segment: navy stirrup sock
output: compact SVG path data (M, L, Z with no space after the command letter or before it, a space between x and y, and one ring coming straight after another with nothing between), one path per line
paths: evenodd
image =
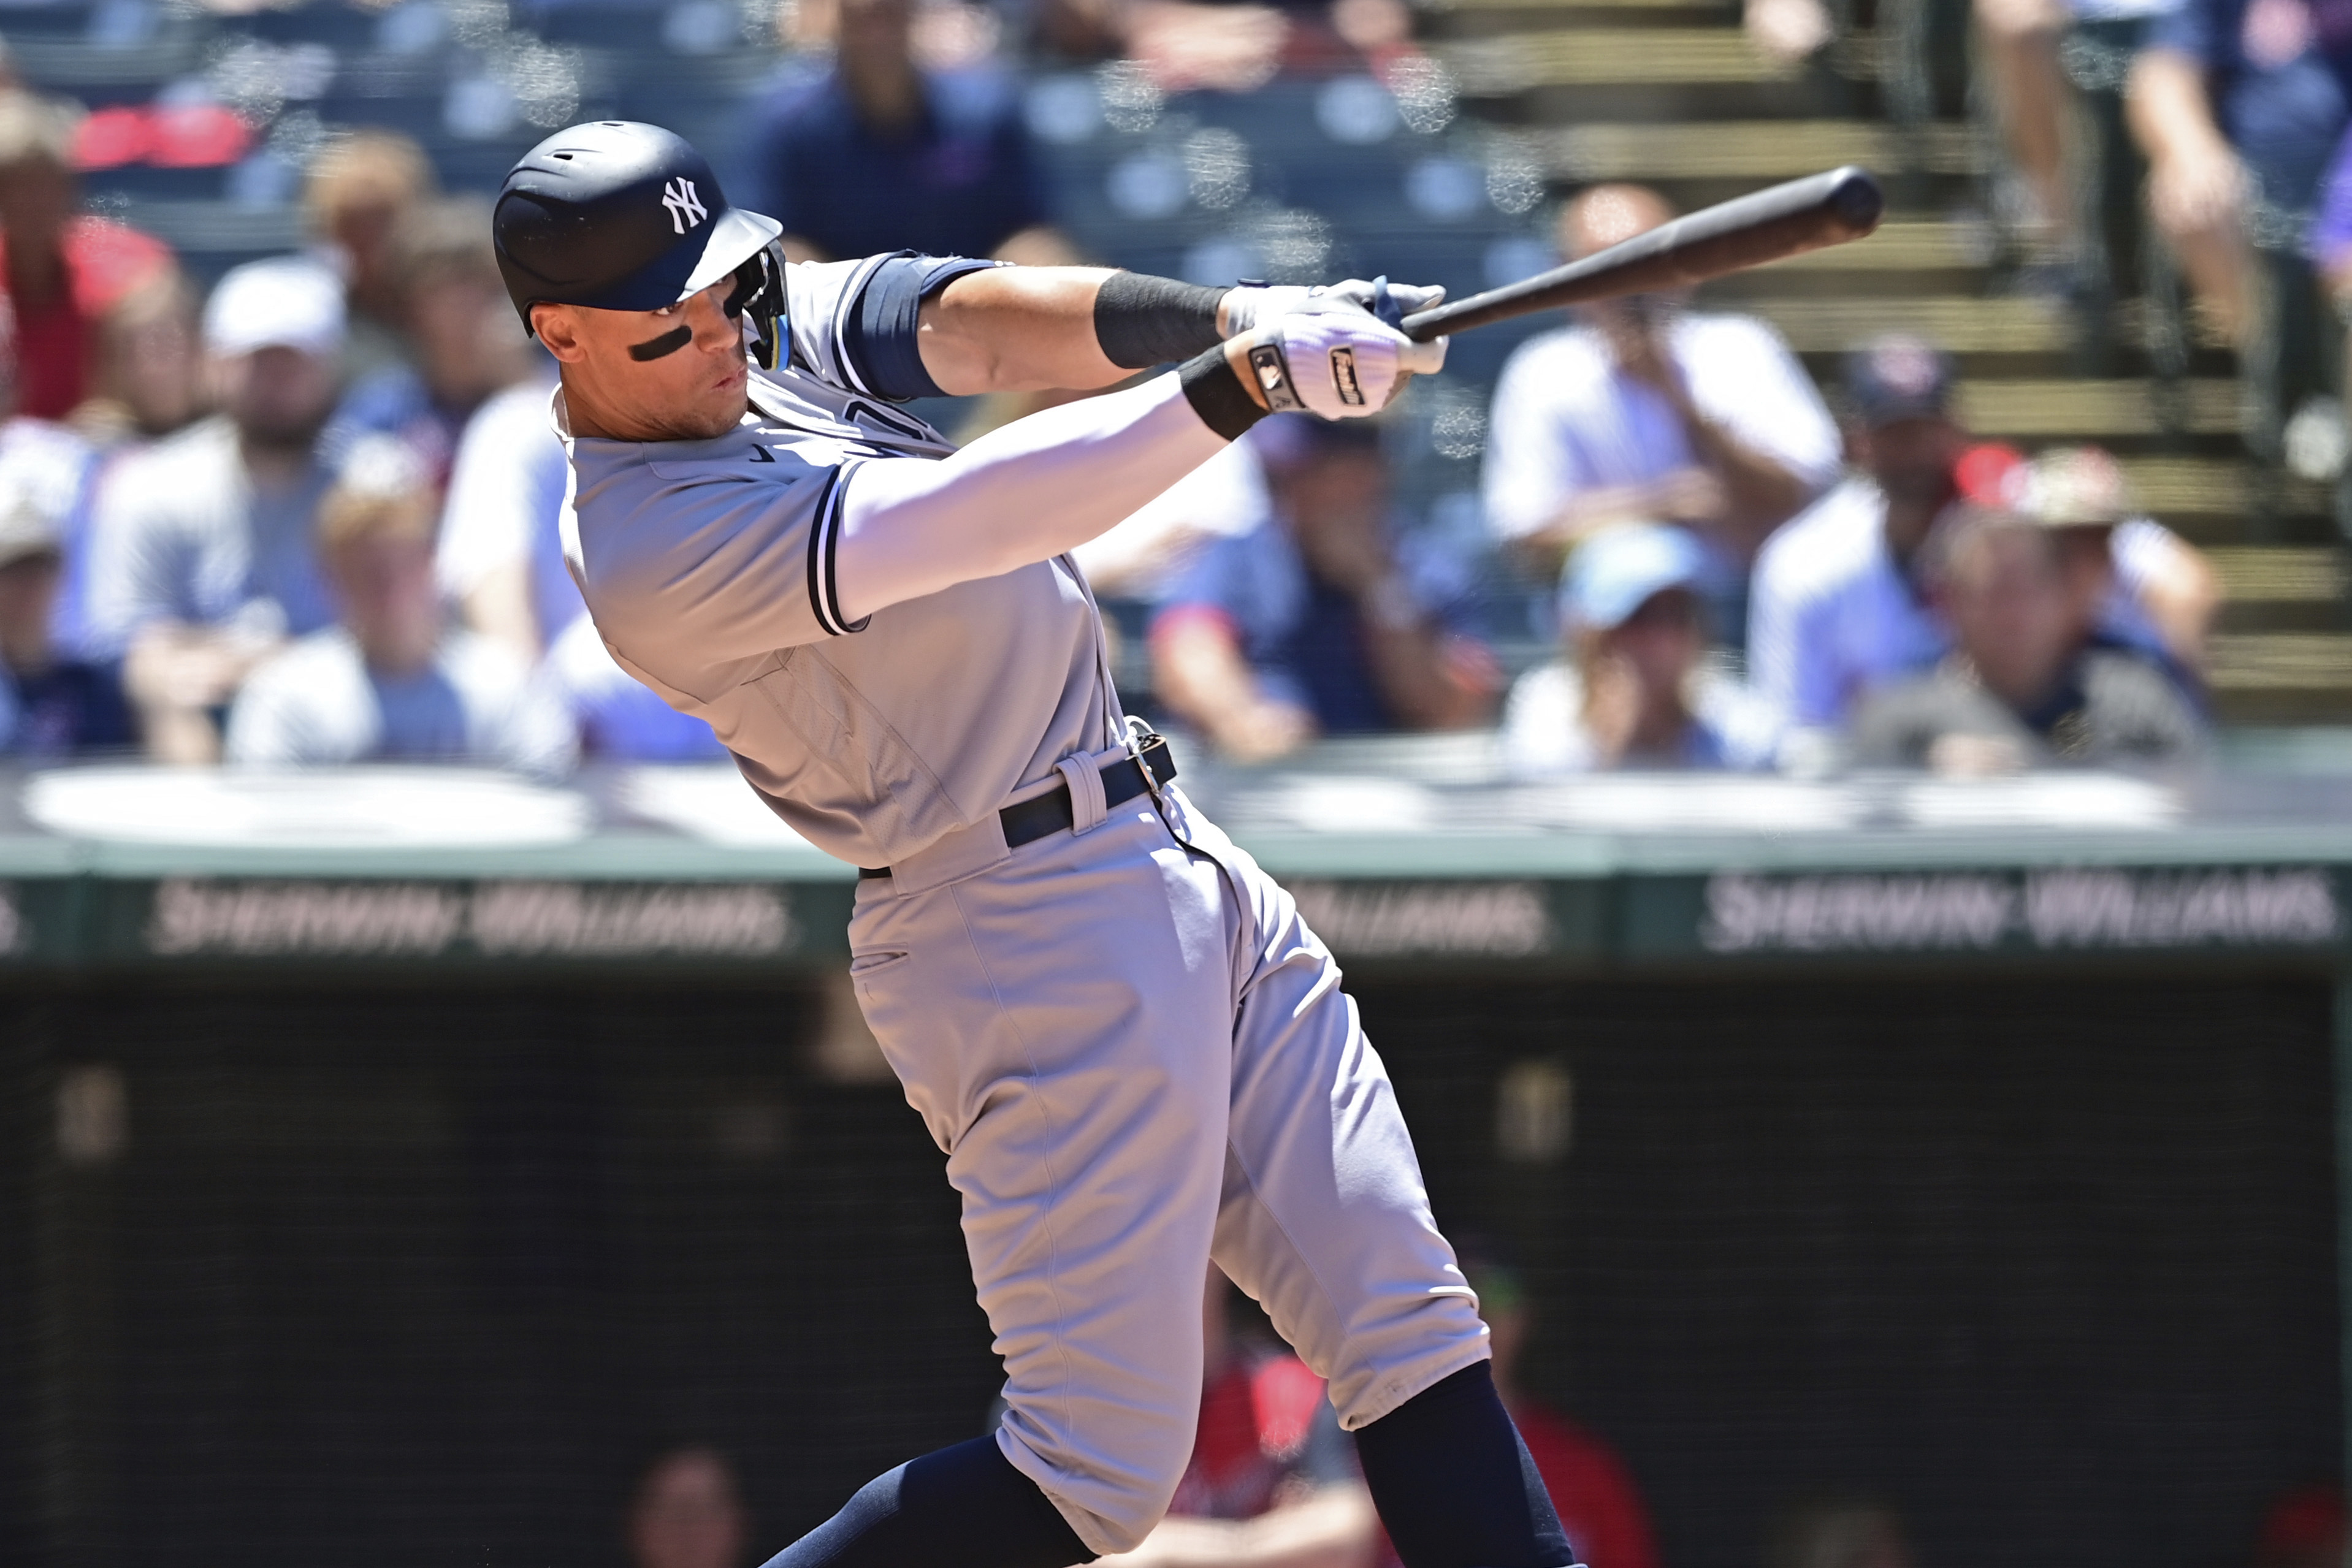
M901 1465L866 1485L834 1518L769 1561L764 1568L1073 1568L1095 1558L1037 1486L1010 1464L992 1436L970 1440Z
M1488 1363L1481 1362L1437 1383L1355 1434L1364 1478L1398 1555L1409 1568L1568 1568L1577 1561L1534 1463L1493 1385Z

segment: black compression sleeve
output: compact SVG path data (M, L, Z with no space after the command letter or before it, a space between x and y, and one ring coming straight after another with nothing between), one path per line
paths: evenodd
M1180 369L1181 386L1189 402L1208 427L1229 441L1238 439L1267 413L1254 399L1227 361L1222 343L1187 361Z
M1139 369L1188 358L1221 341L1216 317L1224 290L1121 271L1114 273L1100 285L1092 315L1098 343L1106 358L1121 368Z

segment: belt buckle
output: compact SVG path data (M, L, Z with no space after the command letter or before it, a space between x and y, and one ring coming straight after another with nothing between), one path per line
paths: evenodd
M1156 807L1164 810L1165 805L1160 785L1143 753L1152 745L1166 746L1165 739L1150 727L1147 722L1138 716L1127 715L1125 720L1129 754L1136 763L1146 789Z

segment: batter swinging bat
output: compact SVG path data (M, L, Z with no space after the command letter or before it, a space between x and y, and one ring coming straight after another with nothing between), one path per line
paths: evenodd
M1878 225L1884 199L1874 178L1862 167L1847 166L1777 185L1693 213L1612 246L1523 281L1406 316L1398 325L1405 336L1418 342L1524 315L1602 298L1675 288L1867 235Z

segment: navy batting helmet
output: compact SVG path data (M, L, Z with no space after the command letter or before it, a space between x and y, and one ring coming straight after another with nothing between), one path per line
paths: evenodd
M529 328L530 307L542 301L617 310L653 310L679 302L732 276L739 283L726 305L730 316L751 316L758 359L769 369L776 363L784 301L781 254L772 247L782 227L772 219L730 205L707 162L689 143L667 130L644 123L607 120L577 125L547 138L515 164L503 183L493 214L493 238L498 262L511 299Z

